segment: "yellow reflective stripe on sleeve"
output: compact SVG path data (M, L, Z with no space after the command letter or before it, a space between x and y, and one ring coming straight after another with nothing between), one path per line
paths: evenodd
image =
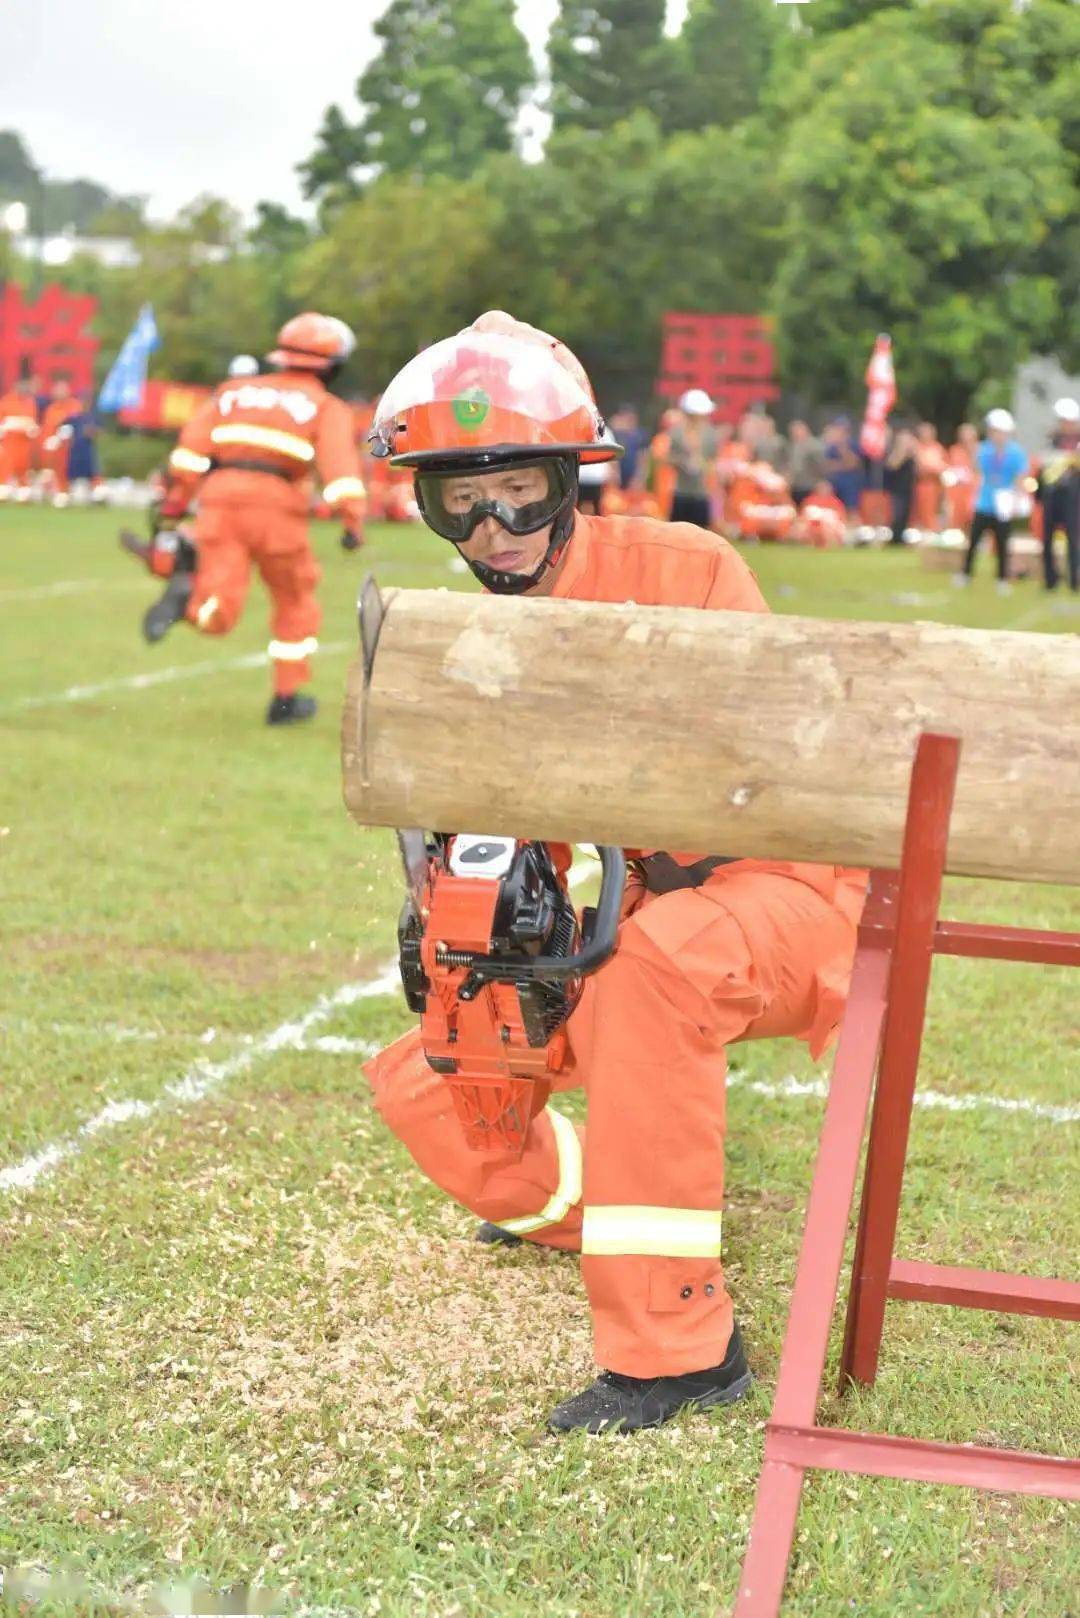
M39 429L37 421L31 417L9 416L0 421L0 430L5 431L18 432L33 436L37 434Z
M587 1255L634 1255L715 1258L721 1256L721 1211L634 1205L588 1206L584 1211L581 1252Z
M275 429L260 427L256 425L239 423L234 425L218 425L211 430L211 441L216 445L236 445L269 450L303 462L313 461L315 453L313 445L302 437Z
M290 662L301 662L318 651L318 640L313 636L298 642L289 642L274 640L269 643L268 654L273 661Z
M172 452L169 459L169 466L176 471L202 475L210 469L212 463L209 457L194 452L182 446L177 446Z
M366 493L365 486L359 477L353 476L345 476L334 480L323 489L323 498L329 504L333 504L341 500L363 498Z
M580 1143L573 1123L549 1105L544 1112L553 1127L558 1157L559 1179L556 1190L539 1214L498 1220L500 1228L517 1235L525 1235L563 1220L581 1199L583 1166Z

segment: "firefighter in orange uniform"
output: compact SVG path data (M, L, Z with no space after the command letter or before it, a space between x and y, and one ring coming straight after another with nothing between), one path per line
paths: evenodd
M650 443L649 454L652 492L658 504L661 515L665 520L670 519L678 473L670 460L671 434L681 418L677 409L667 409L661 415L658 430Z
M72 432L69 422L72 417L83 413L83 405L72 395L69 382L64 378L54 383L51 399L41 417L41 464L48 478L53 503L58 506L67 505L69 484L68 473L69 446Z
M964 422L959 426L956 442L947 450L947 467L942 477L945 494L949 527L967 534L973 519L977 480L976 467L976 454L979 442L978 430L973 424Z
M847 512L843 503L835 494L828 480L822 479L800 503L794 537L800 542L818 548L832 548L843 545L847 530Z
M790 1035L806 1040L815 1056L829 1043L843 1011L865 883L864 873L808 864L745 859L731 849L722 855L636 851L617 952L587 984L568 1026L573 1063L556 1087L585 1086L588 1126L580 1130L550 1104L533 1119L520 1161L469 1150L441 1077L428 1067L416 1033L406 1035L366 1067L380 1114L431 1179L490 1225L484 1234L579 1252L593 1316L599 1378L551 1413L555 1431L657 1426L684 1408L729 1403L745 1394L752 1380L721 1266L725 1048L737 1039ZM584 517L575 511L579 459L611 455L585 374L572 354L549 336L493 311L467 330L419 354L384 393L372 432L377 451L413 468L419 507L430 528L453 543L484 587L496 593L760 612L767 610L751 571L726 541L699 527L626 517Z
M11 497L24 501L30 497L30 482L35 444L39 436L39 421L34 378L21 378L0 399L0 499Z
M273 667L273 697L266 717L269 724L285 724L312 717L316 699L300 690L309 678L321 615L315 592L320 575L307 532L312 468L320 474L324 502L343 519L342 547L352 551L362 543L364 492L350 406L330 394L326 385L353 350L354 336L340 320L310 311L287 321L269 358L270 372L224 382L183 431L169 462L172 481L160 508L163 521L177 522L198 490L198 513L194 533L196 568L175 570L164 593L143 618L144 635L154 643L183 617L201 634L224 635L235 626L244 604L253 562L273 598L269 654Z
M948 458L944 447L939 441L936 427L931 422L921 422L916 430L916 479L910 525L922 532L937 533L942 528L943 478L948 465Z

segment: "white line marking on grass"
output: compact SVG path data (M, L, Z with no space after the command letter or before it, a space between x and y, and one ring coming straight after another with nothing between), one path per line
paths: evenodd
M933 1090L916 1090L915 1106L959 1112L986 1110L999 1111L1041 1118L1060 1124L1080 1122L1080 1108L1037 1101L1032 1098L1001 1097L983 1093L950 1094ZM736 1071L730 1071L727 1080L729 1087L742 1088L771 1099L827 1098L829 1085L826 1079L801 1080L792 1075L776 1081L750 1079Z
M45 585L0 592L0 606L10 603L23 603L32 601L108 590L126 592L145 591L145 582L137 579L112 581L92 579L88 580L64 580Z
M256 1060L296 1046L308 1033L344 1006L392 992L401 985L396 962L367 982L346 984L334 992L321 996L302 1018L286 1021L234 1056L215 1065L200 1059L180 1078L166 1085L162 1093L151 1101L132 1099L110 1102L66 1139L51 1144L0 1171L0 1191L29 1190L64 1162L80 1154L88 1140L110 1128L134 1118L146 1118L174 1104L186 1105L198 1102L237 1075L248 1070Z
M27 710L51 705L84 701L106 694L132 690L140 690L175 681L200 677L204 675L266 666L268 660L266 652L257 652L230 659L208 660L187 665L177 665L89 685L72 686L60 691L22 698L0 706L0 714ZM334 654L351 648L352 642L329 642L320 647L320 655Z

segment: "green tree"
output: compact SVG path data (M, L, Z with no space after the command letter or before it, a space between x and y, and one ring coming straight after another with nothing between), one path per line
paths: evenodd
M321 307L346 320L357 333L357 348L349 367L349 379L366 393L380 392L394 372L420 349L470 322L492 297L499 250L498 205L480 182L443 176L386 176L373 183L362 197L342 207L298 258L290 285L294 307Z
M774 0L692 0L676 46L679 58L679 92L669 118L674 127L696 131L711 125L730 127L757 110L781 26Z
M440 174L467 179L487 154L512 148L514 123L523 97L535 77L527 44L515 22L513 0L396 0L374 26L382 49L356 83L362 110L361 122L352 127L337 106L328 109L315 151L301 168L306 196L335 201L357 193L366 173Z
M551 84L550 105L555 131L573 127L602 131L625 119L635 106L648 111L666 128L679 87L679 56L674 42L664 36L665 0L563 0L548 42Z
M641 111L605 132L568 128L553 135L544 163L528 164L512 154L494 157L469 181L383 177L358 201L340 210L301 256L291 286L294 304L319 300L353 325L359 335L354 380L367 392L379 391L397 368L422 347L470 323L485 308L502 307L563 337L581 356L607 409L626 397L649 404L659 357L662 314L671 307L757 312L772 263L782 214L773 156L759 129L714 129L664 138L655 118ZM679 220L692 220L692 227L678 234Z
M811 31L816 35L839 32L867 21L878 13L893 9L910 9L913 3L917 5L922 4L925 0L814 0L804 14L800 13L798 19L800 26Z
M145 231L136 241L142 261L131 268L107 269L86 253L78 255L54 276L74 290L92 292L100 301L94 329L101 340L102 370L110 365L133 323L141 302L152 302L162 342L150 360L150 375L190 382L215 383L221 379L229 359L238 351L265 352L276 328L273 289L258 256L209 244L198 234L198 221L213 199L202 199L188 220Z
M294 215L279 204L262 201L256 207L256 221L247 234L247 246L267 284L272 302L275 326L282 324L295 308L289 287L300 258L312 239L312 228L305 220Z
M14 130L0 130L0 202L22 201L30 205L41 183L41 176L21 136Z
M950 426L960 417L973 391L988 378L1010 379L1016 364L1044 342L1061 318L1058 288L1040 260L1052 230L1076 209L1076 193L1055 127L1019 105L984 119L972 108L961 43L934 36L925 16L893 12L823 40L807 59L795 102L804 111L790 127L780 178L790 198L774 295L781 358L787 375L806 378L821 398L857 396L874 332L888 329L894 337L902 400Z

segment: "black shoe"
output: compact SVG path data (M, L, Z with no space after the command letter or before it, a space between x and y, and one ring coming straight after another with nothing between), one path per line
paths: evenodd
M161 640L172 626L185 616L193 585L193 576L186 572L176 572L170 579L162 596L145 613L142 624L144 638L152 644Z
M580 1429L595 1435L611 1430L625 1432L660 1426L687 1408L702 1409L739 1400L750 1390L752 1380L739 1329L736 1323L722 1364L709 1369L676 1376L641 1379L605 1371L583 1392L562 1402L550 1415L548 1425L553 1431L564 1432Z
M267 711L266 719L267 725L278 725L294 723L310 719L317 713L317 702L314 697L301 693L294 693L287 696L278 695L273 698Z
M491 1222L484 1221L479 1224L475 1232L475 1240L482 1245L495 1246L503 1246L512 1248L522 1244L522 1238Z

